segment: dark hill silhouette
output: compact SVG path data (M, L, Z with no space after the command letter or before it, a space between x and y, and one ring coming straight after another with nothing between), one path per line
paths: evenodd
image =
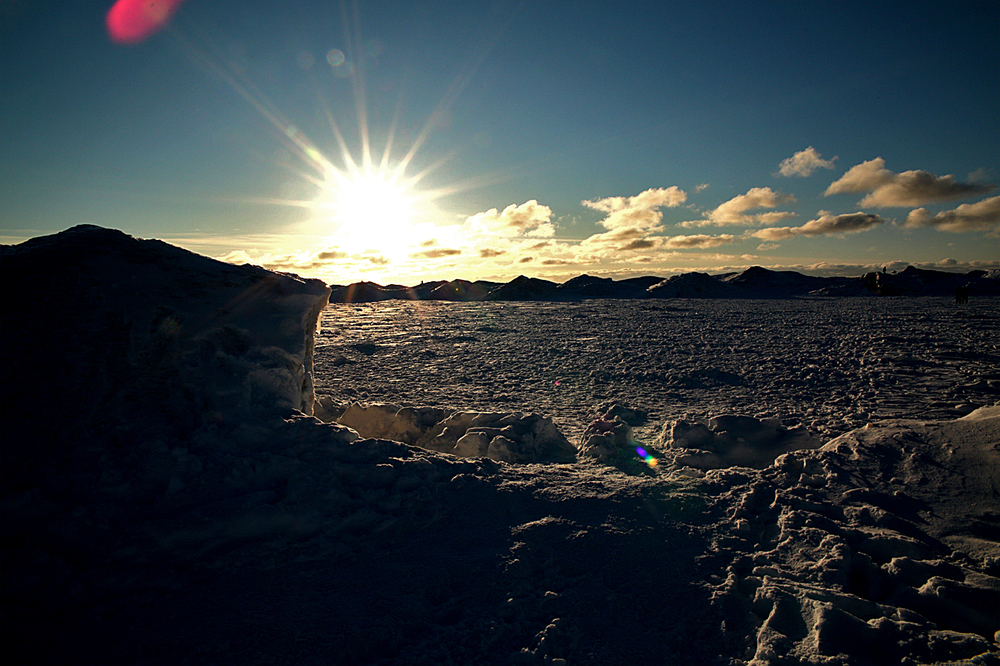
M738 272L715 275L699 272L682 273L667 278L648 276L616 280L583 274L561 283L521 275L507 283L459 280L426 282L414 287L395 285L382 286L369 281L332 287L331 302L367 302L393 299L467 301L576 301L588 299L713 298L754 298L839 297L872 295L951 296L959 285L968 285L972 296L1000 296L1000 270L977 270L962 274L910 267L898 273L871 272L859 277L817 277L790 271L775 271L757 266Z

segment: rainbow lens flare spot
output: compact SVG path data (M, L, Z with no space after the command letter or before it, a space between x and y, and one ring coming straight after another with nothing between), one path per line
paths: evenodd
M658 460L650 454L642 447L636 447L636 452L643 460L648 466L652 468L658 466Z

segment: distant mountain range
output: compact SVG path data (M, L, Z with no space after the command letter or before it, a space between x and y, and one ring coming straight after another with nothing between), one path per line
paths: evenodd
M352 303L394 300L493 301L576 301L588 299L711 298L788 298L808 296L826 296L831 297L877 295L930 296L951 296L959 286L967 285L972 296L1000 296L1000 270L977 270L962 274L908 267L899 273L872 272L859 277L815 277L792 271L775 271L756 266L739 272L716 275L694 272L675 275L668 278L645 276L617 281L583 274L561 284L543 279L520 276L507 283L459 280L425 282L412 287L361 282L348 285L332 285L331 302Z

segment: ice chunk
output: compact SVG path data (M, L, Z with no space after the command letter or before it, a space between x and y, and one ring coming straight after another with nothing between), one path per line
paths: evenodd
M0 249L0 270L4 288L3 344L0 353L4 374L0 403L7 442L33 442L31 452L19 446L4 446L4 466L14 474L23 457L36 457L66 447L75 436L89 431L91 442L104 441L144 431L183 436L207 424L230 429L249 419L282 418L296 411L312 414L314 332L331 290L323 283L248 265L233 266L154 240L139 240L118 231L87 225Z
M801 427L787 428L775 419L761 419L740 415L722 415L709 419L707 424L679 420L665 424L658 443L665 448L696 450L683 455L677 462L702 469L737 466L760 468L769 466L782 454L797 450L818 448L822 443Z
M576 450L549 418L536 414L463 412L451 413L443 409L426 407L400 407L386 404L361 405L351 403L335 421L354 429L364 437L385 438L432 450L465 457L488 457L496 461L517 463L532 462L570 462L575 460ZM325 408L325 413L336 414L339 410L330 406Z

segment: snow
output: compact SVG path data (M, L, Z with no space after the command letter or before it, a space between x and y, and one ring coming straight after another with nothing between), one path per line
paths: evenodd
M1000 637L1000 447L999 302L980 297L961 307L947 298L535 303L399 302L328 306L326 285L249 266L229 266L162 244L91 226L0 250L4 298L0 533L2 537L3 658L8 663L573 664L888 664L997 663Z
M573 462L577 450L556 428L551 419L537 414L460 412L452 412L438 408L403 408L393 405L378 404L366 405L351 403L342 411L327 400L322 400L316 415L322 420L347 426L366 438L385 438L423 448L463 457L486 457L497 462Z

